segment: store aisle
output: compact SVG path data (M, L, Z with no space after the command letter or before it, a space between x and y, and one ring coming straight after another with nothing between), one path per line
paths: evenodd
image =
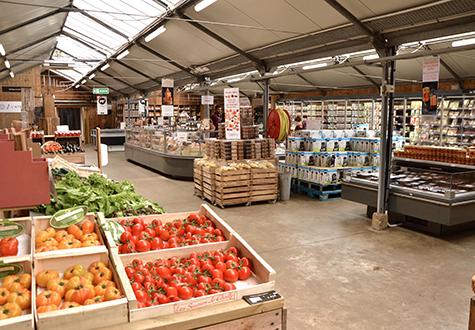
M288 310L288 329L413 329L416 324L418 329L466 329L468 317L468 305L471 294L470 279L474 269L470 261L475 253L475 241L469 237L460 237L443 240L399 228L378 233L369 230L369 222L365 217L365 206L341 200L320 202L300 196L293 196L290 202L221 209L213 206L216 212L232 225L277 271L277 290L285 297ZM196 209L203 201L193 195L193 183L173 180L126 161L122 153L109 153L110 164L104 171L112 179L129 179L141 194L160 203L169 212L183 211Z

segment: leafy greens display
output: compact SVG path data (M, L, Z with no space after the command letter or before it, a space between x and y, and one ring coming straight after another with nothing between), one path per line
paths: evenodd
M135 192L135 188L130 182L126 181L116 182L99 175L93 174L86 178L81 178L75 172L70 172L56 180L56 185L57 197L51 197L51 204L40 207L40 212L51 215L60 210L76 206L86 206L89 212L103 212L106 217L118 217L142 214L157 214L165 212L158 204L150 201Z

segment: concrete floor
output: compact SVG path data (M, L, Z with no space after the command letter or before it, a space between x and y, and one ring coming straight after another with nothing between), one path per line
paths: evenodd
M470 278L475 271L473 264L475 255L475 236L469 234L441 239L399 228L377 233L370 230L364 206L343 200L321 202L301 196L293 196L289 202L284 202L222 209L213 207L219 215L238 231L277 272L277 291L285 297L288 310L288 329L467 329L469 301L471 294ZM110 178L119 180L126 179L133 183L141 194L160 203L169 212L196 210L203 200L193 196L193 183L170 179L126 161L123 153L109 153L110 164L104 171Z

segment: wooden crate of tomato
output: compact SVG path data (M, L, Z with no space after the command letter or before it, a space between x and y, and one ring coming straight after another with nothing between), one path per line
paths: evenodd
M56 255L66 255L75 253L79 250L81 254L88 251L97 252L106 252L107 248L103 239L96 219L96 215L92 213L87 213L82 221L64 228L53 228L50 224L51 217L47 216L33 217L35 240L35 259L46 258Z
M10 257L7 262L0 264L0 329L11 330L19 330L34 329L33 316L33 311L32 307L35 303L35 298L31 288L35 286L35 281L32 277L32 264L30 256L24 256L22 257Z
M138 254L111 254L122 282L129 302L130 322L164 315L190 311L206 306L239 300L245 295L265 292L274 289L275 272L239 235L233 234L229 241L220 242L204 245L196 245L183 247L179 249L167 249Z
M36 328L49 330L56 329L70 329L76 327L83 329L91 329L128 323L128 311L124 288L110 260L107 252L94 252L90 250L82 251L78 250L69 255L55 255L35 260L34 273L36 280L36 295L35 314Z
M234 231L230 226L226 223L206 204L202 204L197 211L140 216L106 219L100 212L98 216L107 244L112 251L119 254L142 253L155 250L168 249L176 249L182 246L190 245L203 244L228 240ZM126 230L119 235L115 230L118 225Z

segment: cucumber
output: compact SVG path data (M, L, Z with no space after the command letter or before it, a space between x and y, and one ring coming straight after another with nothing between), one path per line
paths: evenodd
M22 224L7 220L3 221L0 221L0 238L5 238L16 237L20 235L24 232L24 225Z
M0 278L3 278L10 275L15 275L20 273L23 272L23 268L22 265L18 264L13 264L15 263L9 264L5 264L7 263L0 262Z
M84 206L77 206L79 207L68 208L70 209L61 210L57 212L50 218L49 223L51 227L58 229L66 228L74 224L81 222L84 218L87 212L87 208Z

